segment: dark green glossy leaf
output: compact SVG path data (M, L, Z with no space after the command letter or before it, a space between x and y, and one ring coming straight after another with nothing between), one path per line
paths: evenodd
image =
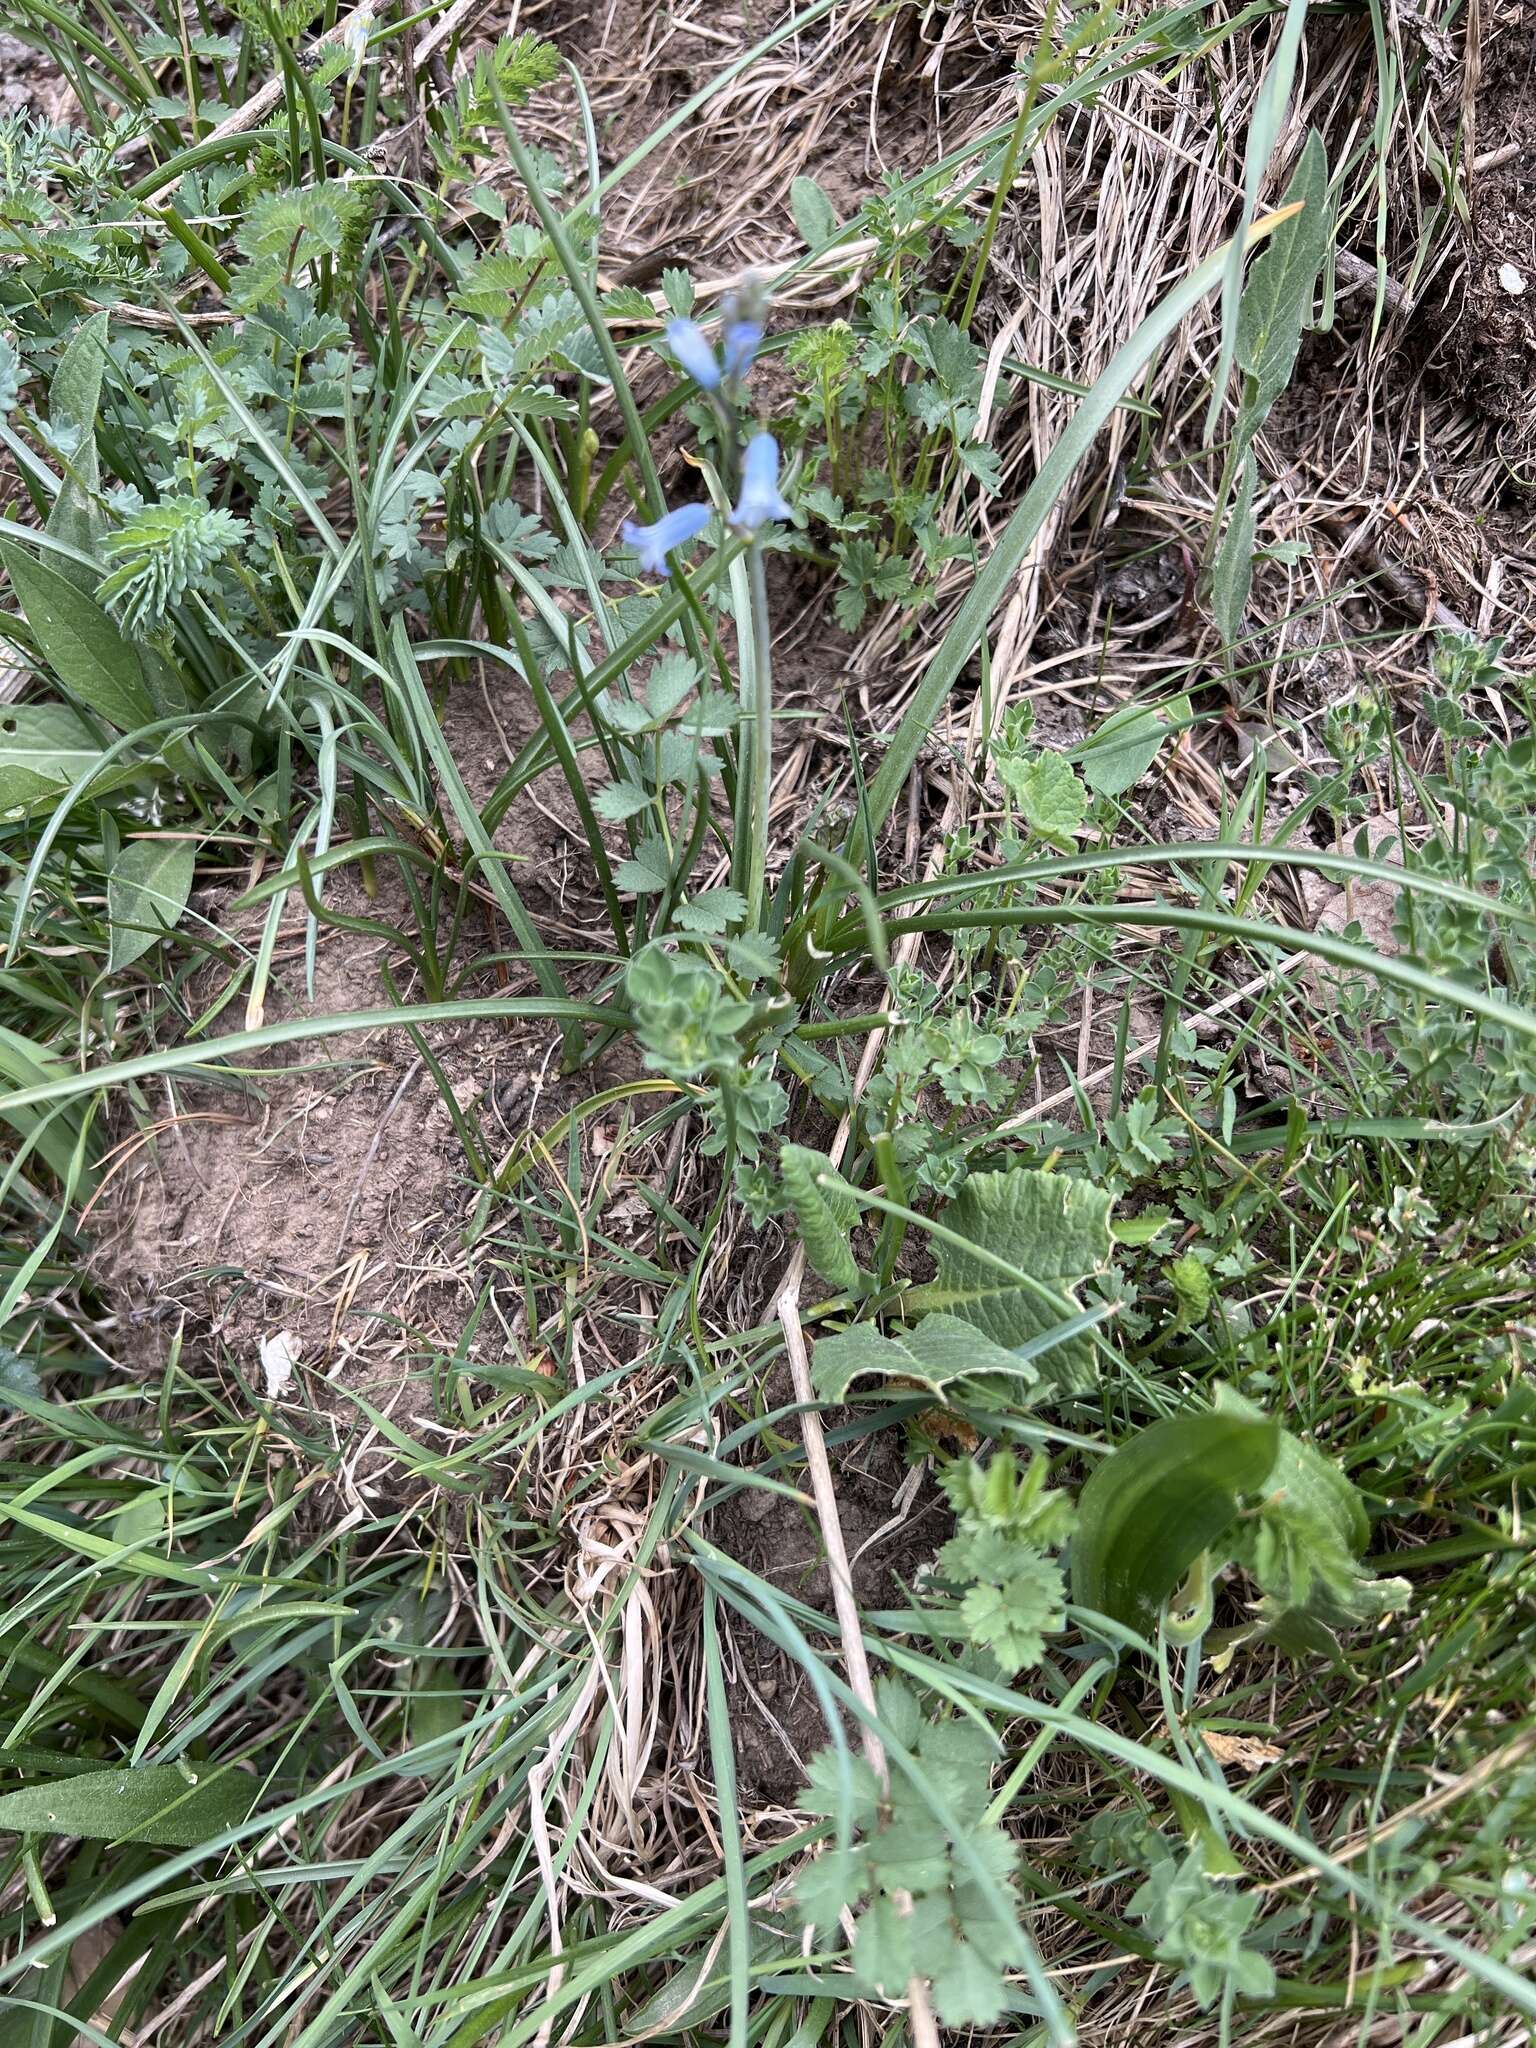
M1080 1495L1078 1530L1071 1547L1074 1602L1143 1631L1154 1627L1160 1609L1202 1553L1222 1544L1237 1523L1242 1496L1262 1490L1276 1463L1282 1432L1268 1419L1221 1412L1180 1414L1144 1428L1096 1468Z

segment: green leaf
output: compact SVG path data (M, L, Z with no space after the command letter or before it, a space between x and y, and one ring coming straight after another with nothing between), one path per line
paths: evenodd
M1045 1653L1045 1635L1058 1633L1063 1626L1065 1590L1059 1565L1037 1553L1020 1557L1020 1569L998 1585L979 1583L969 1588L962 1601L961 1616L972 1643L991 1650L1004 1675L1011 1678L1020 1669L1037 1665Z
M1073 849L1074 835L1086 817L1087 805L1084 789L1075 769L1061 754L1045 750L1026 759L1000 756L997 770L1014 797L1025 822L1034 833L1065 850Z
M925 1725L917 1699L904 1683L894 1678L884 1677L877 1681L875 1691L881 1729L893 1741L908 1749L916 1749Z
M963 1937L956 1940L950 1961L933 1977L933 2000L938 2017L946 2027L988 2026L996 2022L1007 2008L1008 1998L1001 1970L978 1946Z
M1079 765L1085 781L1097 795L1117 797L1135 786L1151 767L1167 736L1167 721L1181 722L1190 716L1189 699L1183 696L1158 710L1139 705L1125 706L1108 717L1087 742Z
M620 823L650 808L654 800L651 794L641 786L627 780L609 783L598 791L593 798L593 809L601 817L609 822Z
M801 1792L799 1803L806 1812L816 1816L837 1817L846 1813L849 1825L856 1829L872 1825L878 1813L881 1793L872 1768L862 1755L854 1754L847 1757L850 1791L845 1798L841 1766L836 1748L828 1747L814 1753L807 1766L807 1781Z
M1257 481L1257 465L1251 453L1246 459L1225 531L1211 571L1211 609L1225 648L1232 649L1241 638L1244 614L1252 580L1255 527L1254 504Z
M1021 1361L959 1317L941 1312L926 1316L915 1327L883 1335L870 1324L857 1324L842 1333L821 1339L816 1346L814 1368L817 1389L823 1399L835 1403L843 1401L853 1380L866 1374L917 1381L939 1398L955 1383L980 1373L1007 1374L1026 1390L1040 1381L1037 1367Z
M688 902L676 907L674 921L686 930L713 935L723 934L730 924L745 918L746 902L741 893L729 887L721 886L702 891Z
M1146 1427L1095 1468L1078 1498L1079 1522L1072 1546L1073 1601L1146 1632L1155 1625L1159 1611L1202 1553L1222 1545L1235 1531L1242 1496L1262 1490L1275 1465L1281 1434L1277 1424L1261 1417L1214 1411L1176 1415Z
M102 750L82 720L65 705L47 704L0 707L0 813L21 809L42 800L52 801L100 759Z
M195 846L188 839L140 839L125 843L108 876L107 904L111 935L108 965L111 972L126 967L150 949L164 932L176 926L186 908L195 872Z
M0 557L41 652L73 697L123 732L152 721L155 711L135 648L107 613L56 569L34 560L15 546L0 546Z
M876 1996L896 1997L904 1990L913 1968L913 1946L906 1916L900 1913L892 1900L882 1894L859 1916L852 1957L853 1975L861 1990Z
M867 1886L868 1878L862 1862L853 1852L833 1843L801 1868L794 1887L795 1903L805 1925L828 1929L835 1928L844 1908L857 1904Z
M860 1213L855 1193L840 1179L827 1156L813 1149L791 1144L781 1149L780 1167L785 1189L796 1211L807 1257L818 1274L840 1293L861 1292L863 1280L848 1237Z
M1029 1168L973 1175L942 1218L947 1229L967 1241L964 1248L938 1238L936 1281L912 1290L906 1298L907 1313L942 1312L976 1328L1007 1351L1045 1335L1080 1307L1073 1286L1107 1264L1111 1251L1109 1194L1085 1181ZM1044 1355L1044 1377L1060 1387L1092 1384L1094 1352L1090 1334L1068 1339Z
M257 1786L249 1776L227 1769L191 1784L176 1766L148 1766L90 1774L28 1787L0 1796L0 1833L33 1833L106 1841L132 1840L167 1847L194 1848L245 1819L255 1801Z
M1321 137L1311 130L1283 204L1301 203L1302 211L1281 224L1253 266L1243 290L1236 326L1235 358L1250 381L1244 397L1238 431L1238 446L1247 446L1290 379L1305 326L1310 325L1315 285L1331 236L1327 157Z
M802 175L794 178L791 187L791 208L797 230L809 248L814 250L833 238L838 231L840 223L831 201L815 179Z
M56 367L49 391L49 426L56 439L73 443L68 469L45 526L49 535L94 558L106 526L105 513L96 501L100 488L100 468L95 439L110 316L104 310L87 319L75 333ZM88 595L94 590L96 575L82 564L64 562L57 573Z
M637 894L656 893L666 888L671 878L670 859L665 843L658 837L650 837L637 847L633 856L620 862L614 873L615 882L620 889Z

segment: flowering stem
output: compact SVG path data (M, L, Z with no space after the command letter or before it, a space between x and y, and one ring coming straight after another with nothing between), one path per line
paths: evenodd
M772 742L772 713L771 636L762 542L753 539L748 559L754 657L754 692L751 752L752 792L746 926L747 931L761 930L773 771Z

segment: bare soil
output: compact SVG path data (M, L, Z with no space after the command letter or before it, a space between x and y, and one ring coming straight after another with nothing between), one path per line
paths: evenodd
M361 1393L403 1427L428 1410L428 1360L457 1351L477 1305L481 1323L466 1356L503 1356L525 1313L516 1287L504 1304L462 1240L478 1194L448 1096L493 1165L600 1086L638 1074L638 1060L627 1042L604 1056L595 1075L563 1076L559 1031L543 1020L483 1020L310 1039L256 1058L239 1078L168 1080L166 1101L129 1132L95 1215L99 1276L124 1321L132 1355L159 1362L174 1331L226 1347L239 1373L260 1390L262 1341L287 1332L301 1360L304 1392L324 1399L327 1384ZM306 907L296 891L285 912L259 1021L315 1020L393 1007L389 981L408 1003L426 998L398 934L420 938L394 865L380 860L371 896L357 868L345 865L323 879L324 911L375 925L368 934L320 924L311 988L306 971ZM557 772L537 779L495 834L516 885L556 944L585 945L594 891L570 844L583 843L570 792ZM522 685L504 671L448 693L440 717L473 800L483 805L538 721ZM193 908L226 939L190 991L196 1014L234 991L214 1030L240 1028L266 907L227 917L228 891L200 896ZM450 981L472 996L531 995L535 986L526 968L500 960L510 943L482 889L468 908ZM583 758L595 778L603 769L596 753Z
M907 1608L912 1583L951 1532L951 1514L935 1486L908 1466L900 1434L885 1429L831 1447L838 1488L839 1517L861 1609ZM739 1793L745 1806L794 1804L810 1757L830 1740L825 1714L799 1663L760 1631L738 1621L734 1629L734 1668L728 1670L727 1695L735 1741ZM713 1538L723 1549L781 1593L833 1614L831 1578L815 1513L783 1495L748 1486L715 1512ZM829 1437L857 1417L841 1411L826 1416ZM798 1467L775 1475L797 1484Z
M1499 427L1499 447L1523 471L1527 490L1536 485L1530 458L1536 457L1536 414L1531 403L1536 387L1536 15L1526 0L1519 4L1496 5L1477 56L1474 131L1468 145L1475 167L1471 180L1470 220L1464 232L1466 264L1465 301L1453 342L1453 356L1470 404Z

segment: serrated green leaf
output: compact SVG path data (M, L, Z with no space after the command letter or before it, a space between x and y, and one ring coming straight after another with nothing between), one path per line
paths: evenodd
M668 653L656 662L646 683L646 699L652 719L661 720L671 715L695 687L699 678L698 666L687 656L679 653Z
M843 1780L843 1765L836 1749L829 1747L814 1753L807 1766L807 1781L801 1792L799 1804L809 1814L828 1817L846 1816L850 1826L858 1830L872 1825L878 1813L881 1793L872 1768L862 1755L852 1754L846 1760L849 1790L845 1796Z
M130 1840L166 1847L194 1848L245 1819L258 1793L253 1779L228 1769L191 1784L175 1766L145 1766L97 1773L26 1787L0 1797L0 1833L29 1833L108 1841Z
M111 932L108 965L112 972L124 968L147 952L165 931L174 928L185 911L195 873L195 846L187 839L132 840L123 846L108 875L107 908Z
M861 1855L833 1843L802 1867L794 1886L795 1904L805 1925L825 1929L835 1928L845 1907L856 1905L867 1889L868 1877L866 1864Z
M795 1209L807 1257L818 1274L840 1293L860 1292L863 1279L848 1238L860 1212L854 1192L841 1181L827 1156L812 1149L790 1144L781 1148L780 1167L785 1189Z
M727 943L726 956L737 975L748 982L775 977L780 965L780 955L776 943L760 934L743 934Z
M965 1249L937 1239L937 1277L933 1283L912 1290L906 1298L907 1313L942 1312L975 1327L1006 1351L1043 1337L1080 1306L1072 1292L1076 1284L1107 1265L1110 1254L1110 1195L1089 1183L1060 1174L1020 1168L1011 1172L973 1174L942 1219L947 1229L968 1241ZM1042 1379L1058 1388L1075 1388L1092 1383L1094 1355L1092 1337L1086 1333L1058 1344L1042 1356Z
M999 758L998 771L1030 830L1051 843L1070 850L1075 843L1074 835L1085 819L1088 805L1082 783L1071 763L1058 753L1046 751L1025 759L1007 756Z
M913 1946L907 1920L890 1898L881 1895L859 1916L852 1955L853 1976L860 1988L870 1995L896 1997L904 1990L913 1967Z
M729 887L722 886L702 891L688 902L678 906L674 914L675 922L687 930L715 936L724 933L729 925L744 918L746 911L745 899L739 892Z
M955 1940L952 1956L932 1978L933 2001L937 2015L946 2027L989 2026L999 2019L1008 2006L1006 1987L999 1965L972 1942L962 1937Z
M908 1807L870 1837L866 1851L879 1882L887 1890L904 1890L915 1893L938 1890L947 1884L950 1864L947 1834L928 1813Z
M892 1740L909 1749L915 1749L920 1740L924 1725L921 1709L916 1698L907 1686L897 1679L883 1676L875 1685L876 1702L882 1729Z
M130 731L152 720L154 709L135 647L103 609L54 568L33 560L17 546L0 545L0 558L42 654L75 699L122 731Z
M636 848L633 856L622 861L614 871L614 879L620 889L636 894L655 893L667 887L671 879L670 858L664 842L657 836L644 841Z
M1261 1417L1213 1411L1177 1415L1147 1426L1096 1467L1078 1498L1078 1527L1072 1543L1073 1601L1145 1632L1155 1626L1159 1612L1201 1553L1223 1547L1234 1535L1243 1496L1261 1491L1275 1466L1280 1440L1279 1425Z
M599 816L610 822L621 823L651 807L653 799L649 792L633 782L619 781L604 786L593 796L593 808Z
M958 1381L980 1374L1007 1374L1025 1391L1039 1383L1041 1373L1033 1364L1020 1362L1012 1352L992 1342L969 1323L943 1312L927 1315L916 1326L882 1335L872 1325L862 1324L818 1341L813 1369L819 1394L829 1402L843 1402L853 1381L867 1373L916 1381L939 1398Z

